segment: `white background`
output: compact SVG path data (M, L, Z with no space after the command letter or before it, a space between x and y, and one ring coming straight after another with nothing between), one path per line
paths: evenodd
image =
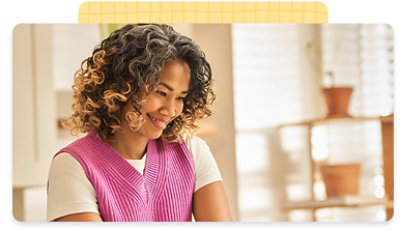
M354 229L399 229L406 225L405 211L406 203L405 199L406 195L404 176L406 176L405 141L401 140L405 137L405 121L405 112L403 102L400 98L405 98L406 88L404 77L406 73L406 26L401 22L405 20L406 8L403 7L403 1L397 0L321 0L317 2L324 2L329 10L328 16L330 23L386 23L392 26L395 34L395 139L395 212L394 217L389 223L242 223L220 224L199 224L193 223L169 224L161 223L149 224L119 223L99 224L87 223L83 224L77 223L22 223L15 221L12 215L12 122L12 30L17 24L24 23L77 23L79 5L85 1L77 0L10 0L1 2L1 44L1 70L0 98L2 103L1 110L1 142L3 149L3 157L0 168L1 172L0 206L1 229L74 229L118 228L167 228L182 229L197 228L252 228L267 229L271 228L284 229L322 229L326 228L339 229L345 228ZM22 139L20 144L24 144Z

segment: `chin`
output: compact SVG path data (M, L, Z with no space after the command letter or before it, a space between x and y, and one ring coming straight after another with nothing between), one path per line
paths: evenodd
M163 133L164 132L160 132L158 133L152 133L149 135L148 136L149 139L157 139L161 137Z

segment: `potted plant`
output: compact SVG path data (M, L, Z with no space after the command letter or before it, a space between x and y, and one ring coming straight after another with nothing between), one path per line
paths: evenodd
M323 75L326 77L327 83L322 89L326 104L327 108L327 117L349 117L348 109L353 89L352 87L344 86L337 86L337 85L333 69L332 67L326 71L323 71ZM320 64L321 60L322 53L320 47L310 41L306 43L306 50L309 57L312 62L318 69L323 70L323 66ZM337 43L337 48L339 45ZM334 59L337 57L335 55ZM333 64L335 61L333 59Z
M344 86L339 86L334 72L334 64L336 60L339 48L339 43L336 43L336 47L331 65L331 66L327 68L321 64L322 50L319 45L315 44L311 41L306 43L306 52L308 55L310 60L319 71L321 70L324 78L323 86L321 90L325 99L327 110L327 118L345 117L349 117L348 109L353 89L352 87ZM337 197L351 195L357 195L359 190L359 186L361 170L361 163L340 163L330 164L326 162L321 162L317 169L320 171L325 187L327 197Z
M325 187L327 197L332 197L351 196L358 195L359 191L360 178L361 172L361 163L343 163L341 164L325 164L320 166L320 170Z

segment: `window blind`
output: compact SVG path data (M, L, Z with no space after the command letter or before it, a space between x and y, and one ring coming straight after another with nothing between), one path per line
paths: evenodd
M273 24L233 24L232 31L233 41L234 100L235 114L237 167L239 172L239 195L240 221L279 220L283 218L279 209L284 205L280 203L284 194L274 173L278 172L275 166L279 161L273 158L275 152L270 145L271 140L275 140L276 134L271 132L270 128L282 123L297 121L303 119L306 105L300 102L308 89L302 87L303 76L302 61L303 45L305 40L302 36L300 26L295 24L282 26Z
M236 150L239 179L240 220L288 220L282 213L283 204L281 200L295 200L308 199L310 195L307 188L312 180L303 173L309 170L305 157L307 146L306 138L307 132L299 128L286 129L278 136L274 131L277 125L305 119L311 114L318 116L323 114L309 111L316 108L308 98L318 96L321 85L331 85L327 78L323 78L323 82L314 81L314 73L309 70L311 64L304 55L305 45L316 31L320 37L322 60L321 70L324 74L328 71L334 71L336 86L348 85L354 87L349 111L352 115L363 116L381 116L393 113L393 36L391 28L386 25L362 25L354 24L340 25L322 24L318 30L311 30L316 25L234 24L232 28L234 85L234 96L236 139ZM360 161L363 165L363 176L361 180L361 194L379 197L383 197L380 125L375 120L351 124L328 125L324 127L316 127L312 132L313 160L327 160L334 164L346 161ZM319 212L320 220L333 220L338 217L342 220L351 220L351 212L332 209ZM361 210L359 214L366 220L382 220L382 207ZM291 220L309 220L309 213L292 212ZM317 184L315 188L317 193L323 192ZM279 179L286 175L286 180Z

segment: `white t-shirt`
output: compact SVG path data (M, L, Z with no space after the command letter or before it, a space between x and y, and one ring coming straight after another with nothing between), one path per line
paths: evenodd
M98 208L96 194L94 189L87 177L81 165L73 156L68 153L59 153L53 160L51 164L48 183L47 212L47 220L51 221L57 218L76 213L87 212L99 213ZM194 191L196 191L204 186L213 182L222 180L220 172L208 146L203 140L198 137L193 137L191 140L187 141L187 145L193 156L195 168L195 182ZM126 160L133 166L143 175L145 164L145 153L143 158L139 160Z

